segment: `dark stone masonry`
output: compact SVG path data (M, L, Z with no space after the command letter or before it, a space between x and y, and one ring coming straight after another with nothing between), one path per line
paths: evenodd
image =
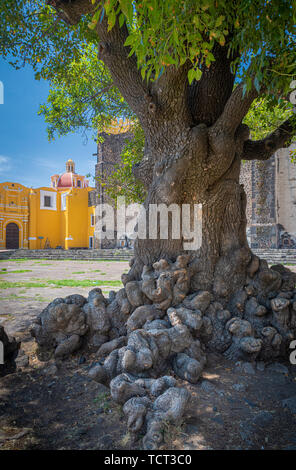
M97 151L97 163L95 167L96 185L96 191L91 196L93 200L97 199L97 204L103 203L112 205L114 208L114 202L108 195L104 187L101 183L113 173L115 166L121 163L121 155L127 140L131 138L132 134L129 132L123 132L116 134L108 134L104 132L99 135ZM110 249L118 247L118 243L116 239L116 220L115 223L115 239L103 239L95 233L95 248L106 248ZM96 214L96 218L99 217L99 211L97 206Z
M272 158L266 161L247 161L243 163L241 173L241 182L244 186L247 196L247 219L248 223L247 234L250 247L256 249L276 249L283 248L296 249L296 164L291 161L290 150L296 148L295 142L289 149L282 149L276 152ZM117 134L100 133L98 145L97 156L97 163L95 167L96 183L96 190L89 193L89 205L97 205L96 217L99 217L98 205L103 202L114 206L112 199L108 196L104 187L100 182L112 174L115 166L121 162L121 154L127 139L131 138L131 132L122 132ZM104 239L95 234L95 248L117 248L121 241ZM116 220L115 222L115 237L116 235Z
M248 223L247 234L250 246L253 248L266 249L271 248L275 249L280 248L296 248L296 164L291 161L290 154L290 150L296 147L293 143L290 149L282 149L276 152L272 158L266 161L248 161L243 163L241 174L241 182L244 186L247 196L247 219Z

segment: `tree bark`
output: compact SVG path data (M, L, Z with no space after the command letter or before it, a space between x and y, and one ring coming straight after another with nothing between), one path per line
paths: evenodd
M220 133L214 126L208 128L202 124L190 129L179 129L178 137L179 147L176 143L175 133L165 137L165 143L174 142L165 147L167 154L159 157L163 147L152 140L154 149L161 148L156 157L152 175L152 179L148 185L148 194L145 206L149 215L149 204L189 204L193 215L193 204L202 204L202 245L200 249L186 252L183 247L184 238L173 240L170 236L168 240L156 239L137 240L135 244L135 261L128 276L124 277L124 282L141 279L143 265L150 265L162 258L174 262L181 253L190 255L191 291L203 289L214 291L217 296L227 298L245 282L246 268L252 257L246 238L246 218L245 214L246 198L243 187L239 183L239 179L242 151L244 142L248 137L248 132L243 125L233 137ZM163 136L158 137L163 142ZM136 173L141 174L140 168Z

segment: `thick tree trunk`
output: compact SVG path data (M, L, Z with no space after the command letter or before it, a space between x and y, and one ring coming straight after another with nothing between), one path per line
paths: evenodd
M218 143L212 141L216 138L206 126L200 125L185 134L183 147L173 151L168 147L166 156L159 158L159 153L148 189L148 196L144 206L149 214L149 204L178 204L190 204L191 216L194 211L194 204L202 203L202 244L200 249L193 251L186 251L183 247L184 241L182 237L177 240L172 239L169 229L169 240L155 239L137 240L135 244L135 259L129 274L124 277L124 282L141 279L143 265L150 265L162 258L174 262L179 255L187 253L190 257L191 292L203 289L210 290L218 297L227 298L245 283L247 266L251 261L252 255L247 243L246 234L246 198L243 187L239 182L241 159L240 151L245 138L242 132L240 142L234 140L231 149L227 140L217 138ZM224 166L213 166L218 148ZM144 162L142 168L137 168L136 175L143 171ZM147 174L142 180L147 181ZM170 139L174 142L174 134ZM164 141L170 142L169 138Z

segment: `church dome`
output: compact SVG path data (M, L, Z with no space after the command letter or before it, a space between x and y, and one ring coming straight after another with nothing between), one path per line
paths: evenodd
M88 187L88 182L83 175L80 175L75 172L75 163L72 159L68 159L66 163L66 171L59 175L57 174L52 176L51 179L52 187L55 188L84 188Z
M57 183L57 187L60 188L65 188L72 187L73 185L73 173L71 172L66 172L60 175Z

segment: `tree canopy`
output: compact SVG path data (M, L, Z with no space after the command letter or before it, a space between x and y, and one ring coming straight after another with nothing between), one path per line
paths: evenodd
M133 59L143 81L143 91L149 95L155 84L159 86L178 70L187 76L193 104L197 94L205 93L204 82L210 78L214 80L215 71L221 66L221 59L229 63L234 78L233 87L242 89L242 96L254 94L251 103L255 99L245 120L251 129L253 138L262 139L291 115L289 99L291 81L296 75L295 4L287 0L272 1L262 0L240 0L233 2L225 0L169 0L161 2L154 0L133 1L129 0L82 0L71 2L67 0L11 0L1 2L0 17L0 54L16 68L29 64L34 68L36 79L50 79L51 88L47 103L41 106L40 111L48 124L49 139L70 132L92 128L102 130L116 116L132 118L137 122L135 115L135 104L128 94L118 90L122 82L127 79L125 69L115 84L108 69L96 52L103 58L106 45L104 34L122 35L121 41L127 51L127 59ZM127 150L129 158L122 162L128 166L113 179L117 187L126 187L121 179L126 177L125 170L131 167L134 152L140 151L134 158L136 163L141 155L143 144L139 145L139 139L145 135L138 132L136 140ZM192 105L191 112L195 123L214 120ZM223 82L223 77L219 76L219 82L215 84L217 90L227 86ZM212 100L221 99L218 93ZM74 10L79 2L81 10ZM133 78L134 71L128 61Z

